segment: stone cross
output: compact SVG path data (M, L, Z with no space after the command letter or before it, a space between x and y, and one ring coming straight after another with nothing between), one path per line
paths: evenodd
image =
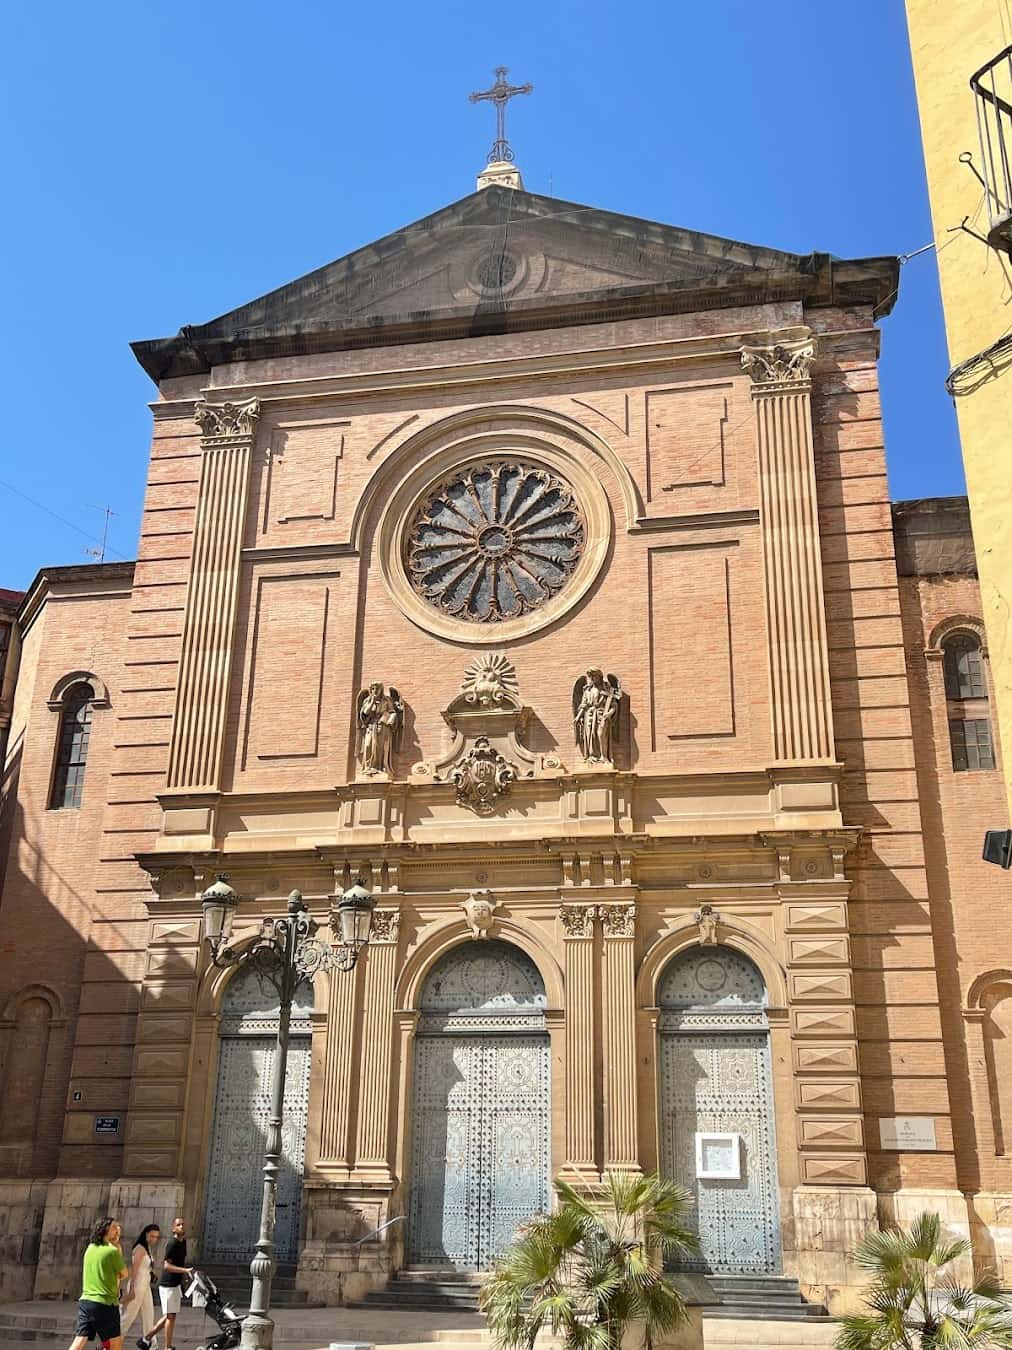
M490 101L494 103L496 110L496 138L488 158L489 163L514 161L514 155L505 135L505 113L506 105L511 98L517 95L528 94L533 91L533 85L529 83L517 86L511 86L506 79L508 67L498 67L495 71L495 82L490 89L480 92L472 92L469 97L469 102Z

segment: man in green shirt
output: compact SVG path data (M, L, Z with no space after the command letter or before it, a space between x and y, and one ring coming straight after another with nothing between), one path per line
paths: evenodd
M84 1255L81 1296L78 1305L76 1334L69 1350L81 1350L93 1338L108 1346L110 1350L122 1350L119 1304L119 1284L130 1276L120 1247L121 1224L107 1216L96 1225Z

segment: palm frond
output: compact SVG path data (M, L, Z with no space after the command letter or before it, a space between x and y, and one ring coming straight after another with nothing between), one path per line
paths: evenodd
M1012 1350L1012 1306L1003 1298L993 1273L984 1273L967 1285L950 1267L969 1256L971 1247L967 1239L945 1235L939 1215L929 1212L918 1215L907 1232L895 1229L866 1234L851 1253L855 1263L875 1277L864 1293L866 1312L842 1318L835 1350L909 1350L930 1346L932 1350Z
M835 1350L894 1350L905 1345L904 1339L896 1339L894 1332L878 1318L867 1314L846 1316L841 1319L840 1329L835 1337Z

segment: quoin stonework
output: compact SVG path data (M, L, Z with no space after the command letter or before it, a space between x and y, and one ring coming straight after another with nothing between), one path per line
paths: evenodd
M889 503L878 389L879 321L896 297L898 261L796 255L564 203L497 183L230 314L133 349L158 389L137 563L42 570L16 612L3 704L10 722L4 783L1 995L0 1296L9 1299L75 1293L82 1242L97 1213L116 1212L130 1226L187 1213L200 1262L242 1267L254 1247L276 1000L252 969L214 970L201 943L200 894L223 872L240 896L236 936L252 935L297 886L322 925L332 899L359 877L377 899L372 940L352 976L321 975L296 998L277 1241L298 1287L327 1302L359 1299L408 1268L487 1269L522 1220L550 1204L554 1177L588 1185L607 1169L662 1170L691 1188L704 1271L791 1277L836 1311L853 1304L860 1278L846 1254L865 1229L933 1207L1010 1280L1012 965L997 914L1002 880L978 862L980 832L1002 809L987 652L965 502Z

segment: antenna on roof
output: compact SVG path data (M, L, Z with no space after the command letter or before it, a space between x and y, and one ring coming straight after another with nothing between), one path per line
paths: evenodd
M107 540L110 518L117 514L109 507L92 505L92 509L104 511L104 521L101 547L88 547L83 550L85 554L100 563L104 562L107 546Z

